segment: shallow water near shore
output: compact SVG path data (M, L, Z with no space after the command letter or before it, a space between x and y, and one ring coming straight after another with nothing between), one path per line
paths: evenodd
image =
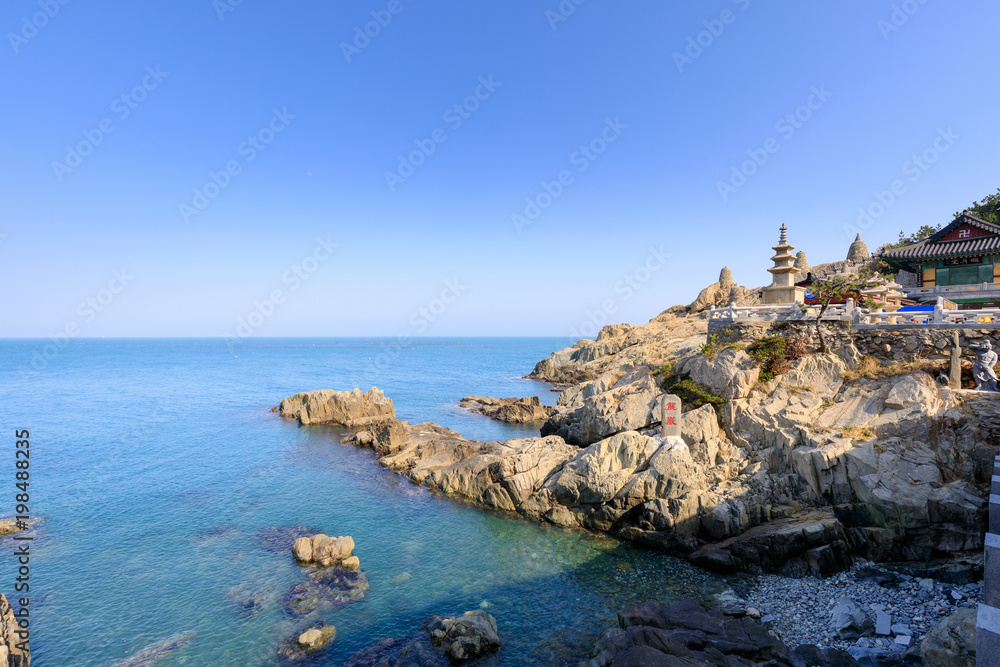
M539 396L550 405L556 396L545 384L521 379L537 361L571 341L550 339L419 339L399 348L391 339L254 339L232 349L219 339L75 340L41 363L45 340L1 341L0 395L9 456L0 462L0 484L14 494L14 429L31 430L31 511L42 519L31 550L31 641L34 665L106 666L185 632L156 665L275 665L277 643L304 624L281 611L280 595L303 579L276 527L303 527L352 536L371 590L363 600L319 614L337 628L337 638L322 664L339 665L354 652L380 638L412 635L427 617L484 608L497 618L502 642L500 664L571 664L585 655L600 630L614 623L616 611L635 602L699 597L719 580L674 559L636 549L607 538L548 527L479 509L430 492L379 466L371 452L340 443L341 428L298 426L269 412L282 398L300 391L378 386L394 401L399 419L436 422L474 439L499 439L537 435L537 426L504 425L456 407L463 395ZM13 556L0 556L0 591L11 597L16 576Z

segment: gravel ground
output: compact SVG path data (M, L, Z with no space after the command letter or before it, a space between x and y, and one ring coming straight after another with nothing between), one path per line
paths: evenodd
M946 584L929 579L921 579L882 570L872 563L860 561L851 570L825 579L806 578L796 579L772 575L760 575L737 590L748 606L759 611L766 626L792 647L807 643L843 649L853 646L900 650L919 644L924 635L940 620L950 615L963 606L974 608L981 600L982 592L979 584ZM893 631L886 635L847 639L839 638L830 627L832 609L843 596L853 599L875 623L877 609L890 614ZM887 580L880 585L875 579Z

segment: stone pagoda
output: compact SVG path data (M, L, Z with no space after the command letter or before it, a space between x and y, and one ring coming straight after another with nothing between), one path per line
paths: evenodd
M764 298L765 304L779 304L804 303L805 289L795 285L799 271L794 265L796 258L791 252L795 248L787 242L787 227L783 224L780 228L780 235L779 244L772 247L776 254L771 258L774 263L773 267L767 270L773 275L772 284L766 288Z

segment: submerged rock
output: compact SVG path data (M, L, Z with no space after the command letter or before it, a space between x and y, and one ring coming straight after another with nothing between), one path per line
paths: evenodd
M510 423L528 423L544 421L554 412L555 408L548 406L543 406L538 396L523 398L501 398L477 396L469 396L461 399L458 405L472 412L486 416L499 421Z
M236 611L242 615L254 617L270 605L274 598L273 589L270 585L263 585L249 582L235 586L229 590L226 597L232 604Z
M344 663L344 667L447 667L450 663L438 649L432 645L424 632L409 637L398 639L388 638L377 641L354 654Z
M386 398L381 391L373 387L366 393L362 393L360 389L349 391L322 390L300 393L284 399L279 403L279 415L287 419L298 419L302 425L329 423L351 428L364 426L376 422L395 419L395 410L391 399Z
M306 629L297 631L279 643L278 652L279 661L283 664L295 664L312 663L319 660L336 637L336 626L328 625L319 620Z
M293 545L298 538L317 534L323 532L319 529L302 526L282 526L276 525L254 531L254 535L260 547L266 551L274 553L286 553Z
M345 663L345 667L391 666L438 667L479 659L494 653L499 649L500 643L495 617L481 610L473 610L460 616L443 618L435 616L427 620L414 635L400 639L382 639L359 651ZM481 659L475 664L484 664Z
M110 667L141 667L145 665L150 665L168 655L184 648L191 644L197 636L196 632L190 631L177 634L148 646L128 658L115 663ZM27 667L28 662L18 663L12 662L10 667Z
M478 609L469 611L458 617L434 617L424 626L433 644L439 647L453 663L477 658L488 653L495 653L499 648L500 643L496 619L485 611Z
M346 605L361 599L369 592L369 582L364 572L360 570L350 570L334 565L309 571L306 575L306 581L293 585L281 597L280 604L285 613L294 618L300 618L328 608Z

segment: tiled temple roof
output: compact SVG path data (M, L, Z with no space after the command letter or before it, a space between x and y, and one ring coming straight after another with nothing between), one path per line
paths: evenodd
M895 248L888 248L882 251L881 256L890 259L906 260L955 257L1000 252L1000 226L980 219L967 213L962 213L950 224L926 239L911 245ZM962 225L969 225L988 231L992 236L943 242L938 240Z

